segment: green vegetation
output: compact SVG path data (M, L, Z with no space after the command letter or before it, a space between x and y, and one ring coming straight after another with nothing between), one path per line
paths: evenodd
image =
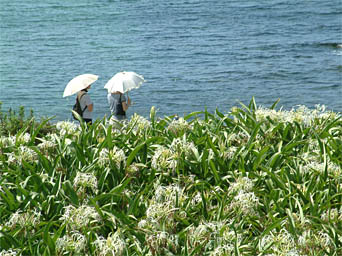
M178 119L171 117L157 118L153 107L148 120L136 114L119 129L106 119L98 120L90 126L64 122L49 124L48 119L39 123L15 115L5 118L1 113L0 149L0 255L342 255L342 118L340 113L329 112L320 106L312 110L302 107L289 111L275 110L277 101L271 108L257 107L253 98L248 106L235 107L227 114L220 113L197 112ZM23 121L16 126L16 118Z
M32 134L34 129L38 131L38 136L43 136L50 132L55 132L54 126L49 123L49 118L45 118L41 121L36 121L33 115L33 110L30 110L29 116L25 116L25 110L23 106L20 107L18 113L15 110L9 109L7 113L2 112L2 102L0 102L0 136L15 135L24 131L30 131L30 129Z

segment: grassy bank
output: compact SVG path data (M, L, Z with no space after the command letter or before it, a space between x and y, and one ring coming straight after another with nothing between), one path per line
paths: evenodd
M148 120L136 114L119 130L104 120L98 120L90 127L62 121L52 125L47 120L36 123L33 117L23 120L22 125L9 129L7 125L16 126L11 122L2 121L0 132L0 241L1 255L342 255L342 118L340 113L330 112L319 106L311 110L301 106L290 111L275 110L276 104L269 108L258 107L252 99L249 105L233 108L228 114L199 112L177 119L169 117L157 118L153 107Z

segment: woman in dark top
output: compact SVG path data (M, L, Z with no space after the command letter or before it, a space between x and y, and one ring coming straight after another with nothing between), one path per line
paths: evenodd
M110 108L110 109L112 116L113 119L118 121L125 120L126 118L126 112L128 108L131 104L131 101L129 97L127 95L127 100L126 97L123 93L117 91L113 93L108 93L107 97Z

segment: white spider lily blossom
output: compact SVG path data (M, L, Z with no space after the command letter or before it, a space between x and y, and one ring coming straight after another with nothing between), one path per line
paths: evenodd
M294 107L291 111L281 110L277 111L273 109L262 108L258 108L255 113L258 121L265 121L269 118L275 121L280 122L287 122L291 123L296 122L303 123L306 127L314 125L316 119L326 119L330 117L333 118L337 118L338 114L331 112L327 112L325 106L317 105L315 110L311 110L304 106L300 105L295 109Z
M60 142L63 138L59 135L55 133L49 133L43 138L36 138L42 142L37 146L41 149L47 149L56 147ZM66 146L71 144L72 141L68 138L65 138L65 144Z
M186 212L180 211L176 205L177 201L180 206L187 198L187 197L183 189L178 185L162 186L156 183L155 188L155 193L153 197L149 200L148 205L146 212L146 219L141 220L138 224L140 228L146 229L155 230L162 226L170 229L174 228L175 223L174 216L176 212L181 216L185 217Z
M181 203L186 200L187 197L185 193L184 194L184 189L182 189L179 185L175 184L173 185L165 186L157 185L155 189L155 193L154 197L153 197L155 201L160 202L169 202L173 204L177 203L176 202L177 199L179 203Z
M326 163L317 160L313 160L306 163L303 167L303 172L306 173L311 173L313 170L322 173L324 173L327 167L327 172L333 177L337 179L341 179L342 175L342 169L336 164L329 161Z
M240 211L245 214L253 215L257 214L256 208L257 208L260 199L255 196L254 192L247 192L241 191L236 195L235 195L233 200L228 208L235 211Z
M252 191L254 184L252 180L247 177L238 177L236 181L230 185L229 190L230 193L236 193L242 191L248 192Z
M98 191L97 183L97 179L96 176L92 173L87 173L77 172L76 176L74 180L74 188L75 186L76 190L79 190L84 193L86 188L90 188L96 195Z
M255 209L257 208L259 201L259 199L252 190L254 185L253 181L251 180L247 177L239 177L233 184L232 182L230 188L229 186L228 194L233 197L233 198L232 202L228 205L225 206L225 211L230 211L232 210L238 212L242 212L245 214L249 214L254 215L258 212Z
M176 168L177 164L177 158L175 154L169 149L162 146L159 146L155 152L152 158L152 165L151 163L152 168L153 168L159 171L168 170L173 170Z
M212 256L225 256L234 255L234 250L235 248L233 244L224 244L215 248L209 255Z
M269 234L263 237L260 241L260 249L263 250L270 249L276 255L300 255L299 251L297 249L295 238L285 229L283 228L277 233L270 232Z
M23 160L24 161L32 163L37 162L38 158L38 156L36 152L30 148L26 146L22 145L20 145L17 152L7 153L6 152L7 158L8 165L9 164L21 164Z
M101 218L100 216L94 207L89 206L85 205L80 206L77 208L71 205L65 207L65 211L63 216L59 219L65 222L71 230L75 231L79 230L84 227L86 227L89 225L95 225L100 223L101 222Z
M234 244L240 244L242 240L242 234L235 234L235 231L229 228L231 224L230 222L220 221L216 221L214 222L202 222L197 226L191 226L187 229L187 233L189 248L195 248L200 245L204 243L204 247L212 253L209 255L223 255L218 253L225 251L229 253L230 252L230 248L234 248Z
M15 145L16 143L20 145L28 143L31 139L31 135L28 133L24 133L16 136L7 136L9 137L1 136L0 139L0 146L5 147L10 147Z
M170 131L175 134L180 134L178 133L184 132L192 128L191 127L191 126L184 118L180 117L180 118L172 120L172 122L167 126L168 131Z
M59 130L60 135L63 136L67 134L74 134L79 128L79 127L75 122L61 121L59 122L57 122L56 126L57 130Z
M193 153L197 151L197 149L194 143L186 141L186 137L184 135L183 138L174 138L170 146L171 153L172 152L174 152L179 157L184 154L186 159L188 159Z
M131 118L128 124L127 125L126 130L129 130L132 129L136 135L138 131L145 131L151 128L151 122L145 118L135 113Z
M305 230L298 238L298 245L302 248L312 248L316 247L327 248L331 245L332 241L328 234L321 231L317 233L310 230Z
M18 249L7 249L9 250L4 250L0 251L0 256L14 256L21 255L20 252L20 250Z
M123 150L118 148L119 147L114 146L111 150L109 150L105 148L102 149L99 154L99 163L101 166L105 166L108 165L111 160L114 162L117 167L119 169L122 162L125 167L126 163L126 158L125 154Z
M226 150L223 151L223 157L226 159L232 159L237 150L237 147L233 146L228 147Z
M56 244L56 248L59 253L60 251L60 255L65 255L63 254L67 253L72 256L75 252L78 256L85 252L85 250L87 243L86 237L82 234L78 232L71 232L62 237L57 239Z
M19 210L17 211L13 214L11 216L7 223L5 225L10 228L14 228L17 225L21 227L21 228L30 227L32 228L40 224L41 213L34 209L35 210L30 210L26 212L23 212Z
M321 219L325 221L333 220L337 220L342 221L342 207L338 210L337 208L333 208L329 210L327 210L321 214Z
M23 160L31 162L37 161L38 157L36 152L30 148L26 146L22 146L22 144L19 148L19 152L18 153L20 157L21 160Z
M48 140L40 139L41 141L42 142L37 145L40 150L46 150L52 148L54 148L56 145L57 144L53 142Z
M14 136L5 137L7 136L1 136L0 139L0 146L3 147L9 147L14 146L16 141L16 137Z
M100 256L117 255L124 255L124 253L126 249L126 243L120 231L121 230L119 230L114 233L109 234L107 238L105 238L102 236L99 237L93 242L96 248L96 255Z
M179 246L178 236L164 231L154 231L152 232L147 234L146 237L146 241L150 249L151 250L159 255L164 255L166 251L167 252L169 252L165 255L174 255L174 254Z

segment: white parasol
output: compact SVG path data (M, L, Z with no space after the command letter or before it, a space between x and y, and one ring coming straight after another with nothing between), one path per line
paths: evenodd
M86 88L98 79L98 77L97 75L89 74L84 74L77 76L70 81L69 82L66 87L63 94L63 97L66 97L74 94Z
M136 88L139 88L143 82L145 82L144 77L134 72L128 72L124 71L116 74L108 81L104 87L105 88L107 89L109 93L119 92L124 93Z

